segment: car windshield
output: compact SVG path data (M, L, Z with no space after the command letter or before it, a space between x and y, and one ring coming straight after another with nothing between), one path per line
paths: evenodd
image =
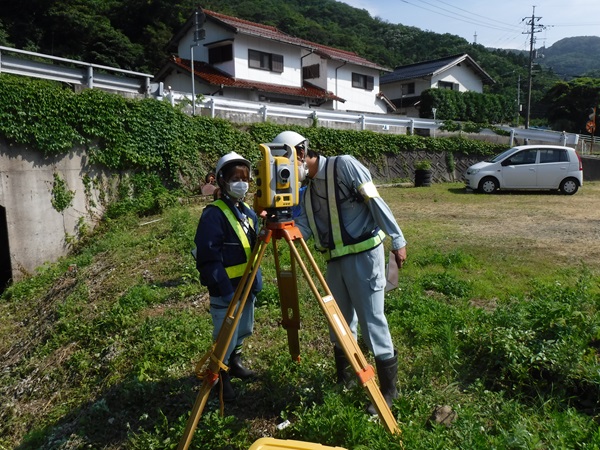
M496 156L490 160L489 160L485 162L494 163L503 160L504 158L508 156L512 153L516 151L516 149L515 148L511 148L507 150Z

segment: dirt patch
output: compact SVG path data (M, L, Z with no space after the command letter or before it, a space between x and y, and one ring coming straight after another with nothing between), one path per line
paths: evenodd
M545 192L504 192L490 195L471 193L455 185L450 188L445 187L421 188L418 196L396 195L382 189L382 195L390 205L410 242L410 230L413 224L426 222L440 229L447 229L450 239L471 243L475 246L485 245L501 248L511 248L523 252L541 252L556 259L558 265L572 266L581 262L591 267L600 268L600 183L592 182L585 184L577 194L570 196Z

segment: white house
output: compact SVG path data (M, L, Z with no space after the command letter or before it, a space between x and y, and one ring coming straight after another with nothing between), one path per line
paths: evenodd
M418 109L421 93L429 88L449 89L461 92L469 91L483 93L483 85L496 83L467 53L409 65L396 67L393 72L381 76L380 81L381 89L385 96L395 105L397 113L412 116L418 116Z
M172 38L169 47L175 54L155 76L155 82L161 82L175 91L192 93L192 59L195 94L218 95L243 100L281 103L346 111L357 111L371 113L386 113L391 104L379 91L379 72L390 70L364 59L352 52L332 48L287 35L274 27L255 23L207 10L195 12L178 33Z

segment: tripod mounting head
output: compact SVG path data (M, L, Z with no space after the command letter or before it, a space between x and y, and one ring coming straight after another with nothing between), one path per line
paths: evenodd
M254 208L258 213L266 209L268 220L281 221L291 220L293 207L299 203L299 193L300 183L298 173L298 161L295 148L287 144L279 143L259 144L262 157L254 170L257 189L254 199Z

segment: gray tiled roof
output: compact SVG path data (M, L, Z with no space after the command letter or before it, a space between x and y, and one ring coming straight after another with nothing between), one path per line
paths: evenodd
M494 80L466 53L461 55L454 55L434 60L411 64L409 65L396 67L392 73L385 74L380 77L380 83L381 85L399 81L425 77L430 77L444 70L446 70L464 61L467 64L481 77L484 83L494 83Z

